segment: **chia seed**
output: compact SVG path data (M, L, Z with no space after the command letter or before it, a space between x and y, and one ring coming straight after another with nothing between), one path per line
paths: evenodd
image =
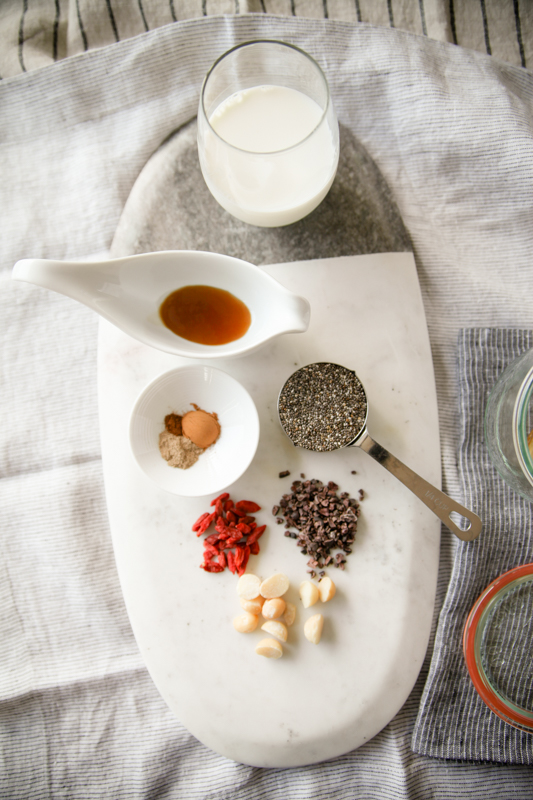
M294 444L306 449L319 452L332 451L345 446L354 440L364 427L367 413L367 401L364 388L354 372L342 366L326 362L319 362L301 368L292 374L281 390L278 403L279 418L285 432Z

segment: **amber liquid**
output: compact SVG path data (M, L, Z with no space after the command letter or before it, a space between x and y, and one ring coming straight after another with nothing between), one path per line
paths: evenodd
M222 345L237 340L245 334L251 323L251 315L247 306L233 294L225 290L205 285L192 285L183 287L169 294L160 306L160 317L167 328L186 340L205 345Z

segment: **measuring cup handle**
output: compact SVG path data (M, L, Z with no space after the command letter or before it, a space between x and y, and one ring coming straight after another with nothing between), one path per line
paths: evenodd
M365 431L365 436L355 443L391 473L408 488L460 539L464 541L470 541L477 538L482 529L482 520L472 512L446 495L417 474L375 441ZM453 511L467 519L469 523L468 529L463 530L454 523L450 516Z

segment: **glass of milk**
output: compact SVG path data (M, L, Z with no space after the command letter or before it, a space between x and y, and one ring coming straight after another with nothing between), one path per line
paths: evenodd
M207 74L201 92L198 116L198 147L201 169L208 188L220 205L236 218L252 225L270 227L287 225L299 220L316 208L326 195L335 177L339 155L339 130L325 75L313 58L299 48L281 41L257 40L238 45L221 56Z

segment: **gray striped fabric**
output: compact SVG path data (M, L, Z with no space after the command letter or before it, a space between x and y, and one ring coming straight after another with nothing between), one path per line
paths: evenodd
M457 548L448 590L440 615L429 676L423 694L413 736L413 750L421 754L445 758L525 764L533 764L533 734L524 733L505 723L489 710L479 697L469 677L462 651L462 633L468 614L479 595L495 578L514 567L533 562L533 522L531 505L508 487L492 465L483 440L483 417L488 394L501 373L514 359L533 346L533 331L514 329L467 329L461 331L458 340L458 372L461 425L461 440L459 450L459 466L463 481L465 505L477 511L485 524L478 540L472 543L460 543Z
M486 53L513 65L531 68L533 61L533 9L530 0L77 0L3 0L0 16L0 77L4 78L44 66L66 57L124 40L181 20L224 14L260 13L283 16L332 19L396 28Z
M428 758L412 752L411 739L430 658L406 704L385 729L363 747L331 762L290 770L259 770L233 763L202 747L167 709L144 668L124 608L111 548L101 473L96 392L97 322L92 312L60 295L9 281L12 264L21 257L77 258L109 247L135 178L162 141L196 114L200 83L209 65L225 49L252 37L286 38L313 54L326 69L339 118L363 144L386 180L412 239L433 353L439 407L444 491L460 499L463 491L456 450L461 437L457 409L456 342L460 327L528 328L531 319L533 230L533 77L528 70L501 64L494 58L398 30L327 20L245 14L180 22L0 82L0 207L3 215L0 242L0 420L0 797L6 800L156 800L463 800L524 800L533 796L533 771L530 767ZM454 538L443 529L436 609L445 598L456 549Z

